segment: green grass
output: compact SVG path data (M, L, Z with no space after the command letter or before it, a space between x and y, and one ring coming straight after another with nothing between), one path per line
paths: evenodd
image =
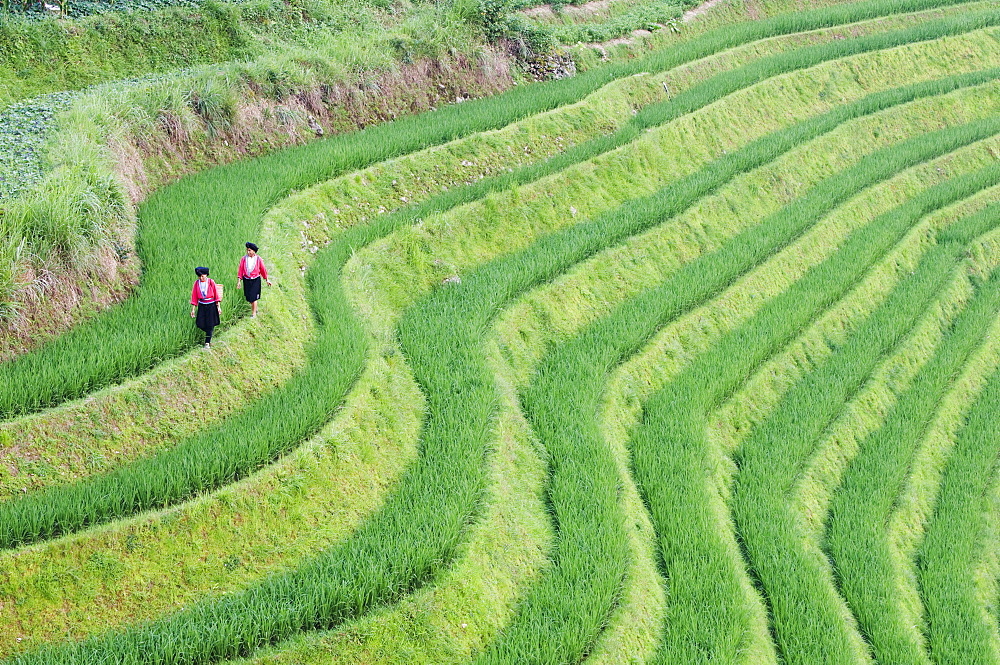
M549 27L547 31L558 42L564 44L573 44L579 42L602 42L629 34L634 30L643 29L649 30L658 29L661 24L667 24L679 18L682 13L682 8L676 5L663 2L651 2L639 5L627 12L602 22L592 22Z
M281 47L304 41L308 33L323 33L329 36L364 25L369 28L380 25L378 3L355 2L347 4L310 0L288 4L262 0L242 3L202 2L186 7L162 8L151 11L124 12L74 19L21 20L0 15L0 108L14 101L49 93L80 89L99 83L163 73L200 64L251 59Z
M612 19L627 13L635 8L644 4L646 0L617 0L604 6L597 6L578 8L574 3L569 3L565 6L551 5L538 5L537 8L542 10L542 13L534 15L528 14L529 19L534 22L546 25L565 25L592 22L596 19Z

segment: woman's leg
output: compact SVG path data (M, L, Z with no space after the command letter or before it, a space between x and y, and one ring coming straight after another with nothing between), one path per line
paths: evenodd
M252 318L257 316L258 308L258 303L261 293L261 277L258 277L251 280L243 280L244 290L244 294L247 301L250 302L252 311L251 316Z

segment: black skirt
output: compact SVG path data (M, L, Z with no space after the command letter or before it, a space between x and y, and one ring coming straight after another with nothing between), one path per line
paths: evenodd
M205 304L199 303L196 318L196 326L203 331L208 332L220 324L220 319L218 309L218 303L211 303Z
M244 295L247 302L251 303L260 299L261 293L262 278L259 276L256 278L250 279L244 278L242 281Z

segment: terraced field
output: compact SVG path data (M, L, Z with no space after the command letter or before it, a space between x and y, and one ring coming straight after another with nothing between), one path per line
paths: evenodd
M159 190L141 207L138 245L144 250L144 279L130 300L0 365L0 655L7 664L155 663L159 664L466 663L1000 664L1000 1L864 0L813 5L755 20L722 20L635 58L615 60L562 80L538 83L196 174ZM257 237L275 282L255 320L234 308L210 353L196 348L183 308L189 269L217 238ZM623 16L677 15L657 4L623 3L593 11L601 26ZM210 409L198 397L205 384L214 386Z

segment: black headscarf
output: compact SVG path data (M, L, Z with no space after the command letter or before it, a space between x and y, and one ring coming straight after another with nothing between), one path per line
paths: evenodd
M205 267L196 267L195 270L195 274L198 276L204 275L207 276L209 275L209 268Z
M246 242L245 244L246 248L255 251L253 252L258 252L258 246L255 244L251 242Z

